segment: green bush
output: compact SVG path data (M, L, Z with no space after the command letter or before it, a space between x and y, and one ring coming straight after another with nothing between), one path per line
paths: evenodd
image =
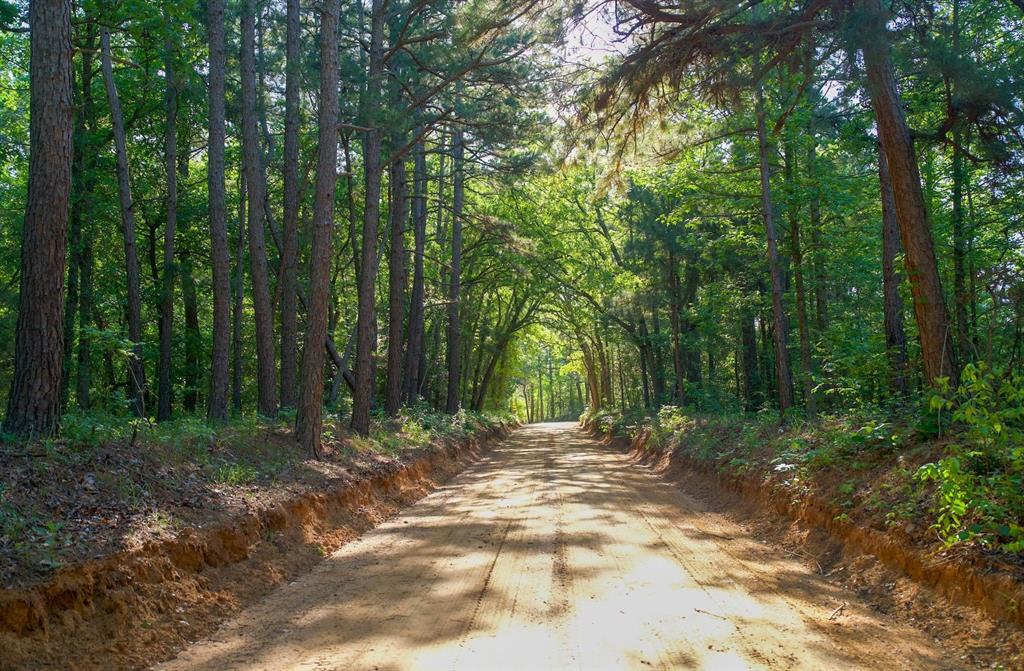
M956 439L947 446L947 456L937 461L923 465L916 474L919 481L936 483L934 504L937 517L934 527L948 545L971 540L1012 553L1024 551L1024 435L1024 379L1019 374L1005 375L986 369L984 365L968 365L963 372L960 385L953 393L945 381L930 399L930 409L937 414L946 412L957 432Z

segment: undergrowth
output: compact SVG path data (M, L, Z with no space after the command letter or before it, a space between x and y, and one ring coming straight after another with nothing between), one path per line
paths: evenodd
M812 491L825 496L842 511L837 518L846 522L857 508L891 526L905 529L926 526L947 547L966 543L1009 554L1024 553L1024 378L1019 374L1005 374L977 365L967 365L956 390L942 382L922 408L901 410L866 408L809 422L795 415L782 427L777 412L708 414L668 405L653 413L614 410L586 411L581 420L604 432L628 436L647 432L646 450L684 450L690 457L713 462L721 469L737 473L757 472L800 495Z

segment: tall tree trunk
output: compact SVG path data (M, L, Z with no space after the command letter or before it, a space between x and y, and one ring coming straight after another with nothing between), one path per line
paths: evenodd
M955 385L959 373L950 330L950 322L941 285L914 148L901 105L892 63L886 13L881 0L858 0L869 20L862 25L861 45L867 71L868 85L880 138L891 177L896 211L921 346L925 382L933 385L938 378L948 376Z
M79 336L78 337L76 381L76 398L78 406L83 410L89 410L91 406L92 366L91 339L87 331L93 320L94 302L93 276L94 258L91 237L83 232L82 245L79 258L80 266L80 290L77 315Z
M224 20L225 0L208 0L209 75L208 80L209 134L207 147L209 210L210 225L213 306L212 349L210 388L207 416L210 421L222 422L228 419L228 370L231 335L229 323L231 298L230 261L227 227L226 195L224 167L225 141L225 93L226 57L224 41ZM239 240L243 239L240 218ZM240 387L237 398L240 404Z
M685 374L683 366L680 320L680 292L677 263L674 253L668 252L668 286L670 302L670 323L672 343L673 365L675 380L672 396L672 402L682 405L686 402Z
M370 55L366 91L362 103L362 119L371 129L364 134L364 159L365 193L360 270L358 288L357 344L356 351L356 388L354 392L351 425L352 430L362 435L369 433L370 412L374 390L373 360L376 348L375 290L378 267L377 238L381 185L381 131L376 126L376 114L381 91L384 61L383 40L385 5L384 0L373 0L371 11Z
M314 201L313 237L310 267L310 293L307 308L307 325L303 352L297 433L300 443L319 459L322 454L323 354L327 333L334 205L337 176L336 166L338 137L337 123L338 109L338 51L337 42L339 5L326 1L321 6L320 32L321 36L320 52L321 72L318 161Z
M787 210L790 236L790 252L795 282L801 369L801 380L803 392L805 412L808 419L813 419L818 411L814 392L812 359L809 330L806 307L806 296L803 271L803 256L801 247L796 177L794 166L793 148L787 137L784 149L785 176L789 199Z
M243 362L242 318L244 303L244 252L246 245L245 241L247 192L244 170L239 177L239 195L237 219L237 234L235 252L235 277L233 301L232 326L232 404L236 411L241 411L242 405Z
M280 347L280 393L281 407L294 408L297 400L297 309L298 271L299 167L299 146L301 59L299 51L300 33L300 0L287 0L286 19L286 71L285 94L284 158L283 172L284 189L283 210L283 235L281 260Z
M158 383L157 421L170 420L172 408L172 364L175 252L175 239L177 224L177 171L178 167L177 148L177 117L178 107L173 45L169 39L165 43L166 120L165 127L165 172L167 192L166 197L166 221L163 244L163 259L159 329L160 333Z
M198 305L195 281L192 270L192 263L190 255L183 253L181 257L181 270L182 298L184 306L185 326L185 389L182 401L183 409L189 413L194 413L197 409L199 398L199 388L201 377L200 361L202 349Z
M892 392L905 396L909 390L906 340L903 323L903 308L899 290L901 279L896 266L896 259L900 251L900 241L892 183L888 168L885 154L879 144L878 151L878 164L882 221L882 264L885 343L890 364L889 381Z
M90 243L83 232L91 199L91 175L93 153L88 145L88 136L92 120L91 90L93 71L93 52L95 45L95 25L91 22L86 25L85 47L81 55L81 74L78 78L79 90L75 92L78 112L75 116L73 135L73 154L70 217L68 239L68 254L69 258L64 313L64 332L65 344L63 356L61 392L61 404L62 412L66 410L70 394L72 367L76 352L72 345L81 303L87 271L84 266L87 257L86 248ZM79 328L78 342L88 338L84 328ZM88 389L84 405L81 398L77 399L80 408L88 408Z
M142 417L145 412L145 372L141 339L142 329L140 271L137 253L135 215L126 145L125 129L120 101L114 80L110 47L110 33L105 27L101 34L101 60L103 75L111 116L117 163L117 174L126 267L128 337L132 345L132 355L128 362L129 385L129 396L134 414Z
M793 404L792 388L787 341L787 328L785 310L783 301L784 281L778 253L770 181L769 150L766 127L763 91L758 87L757 96L757 130L759 153L762 211L767 243L767 249L772 291L772 313L774 329L773 338L778 400L781 420L785 421L785 413Z
M447 366L448 374L446 412L453 414L459 410L460 403L461 366L460 355L460 306L462 237L464 197L464 146L462 129L458 128L454 133L453 148L453 208L450 275L449 280L447 342Z
M241 70L243 163L248 191L248 240L250 260L250 273L256 329L258 412L265 417L274 417L277 413L277 404L273 323L273 311L269 286L264 229L266 221L266 188L258 137L255 49L255 0L243 0L241 16L241 42L240 65Z
M657 304L651 305L652 317L652 341L651 345L652 355L652 376L655 406L660 406L665 400L666 386L663 357L661 345L661 335L659 313Z
M423 355L425 286L424 285L424 260L427 212L426 202L427 188L427 173L425 151L422 141L417 143L413 150L414 168L412 206L412 223L414 235L414 262L413 280L408 323L408 339L405 363L405 379L403 395L409 404L413 404L418 397L421 383L420 368Z
M389 170L391 204L389 210L390 230L388 351L385 394L385 410L388 416L395 416L401 404L403 375L402 367L403 359L402 341L406 278L404 237L406 214L406 169L404 158L391 163Z
M968 296L966 280L966 252L967 242L965 229L964 200L965 166L962 145L964 141L963 133L957 130L954 134L953 163L952 169L953 175L953 244L955 316L958 349L964 359L969 360L968 354L971 348L970 323L968 316Z
M762 402L761 393L761 381L758 358L757 341L754 316L749 309L744 309L741 314L741 357L743 372L743 385L745 405L745 411L752 412L758 410Z
M651 345L645 317L641 309L638 314L639 331L638 348L641 372L643 404L646 409L652 407L652 402L649 381L649 368L652 367L651 354Z
M72 93L71 0L34 0L29 4L30 44L30 138L29 191L24 222L20 272L20 298L15 340L14 371L3 428L7 433L31 438L53 434L59 426L63 338L63 322L66 239L72 168Z

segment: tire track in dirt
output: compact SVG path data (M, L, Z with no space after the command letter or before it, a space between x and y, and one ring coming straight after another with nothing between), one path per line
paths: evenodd
M162 669L170 670L285 669L646 669L954 669L957 656L941 649L928 636L871 612L856 596L828 583L796 561L765 548L741 528L704 509L684 494L568 424L527 426L440 492L425 498L398 517L343 548L306 577L280 589L209 640L195 645ZM849 602L850 616L830 623L828 604L838 598Z

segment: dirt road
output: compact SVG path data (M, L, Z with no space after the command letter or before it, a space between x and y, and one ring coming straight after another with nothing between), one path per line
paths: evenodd
M666 669L958 669L926 634L894 624L780 552L746 535L744 531L638 466L629 465L623 455L583 435L571 423L526 426L450 484L336 553L304 578L283 587L221 629L211 640L197 643L160 669L223 671L227 669ZM832 621L829 617L843 601L850 604Z

